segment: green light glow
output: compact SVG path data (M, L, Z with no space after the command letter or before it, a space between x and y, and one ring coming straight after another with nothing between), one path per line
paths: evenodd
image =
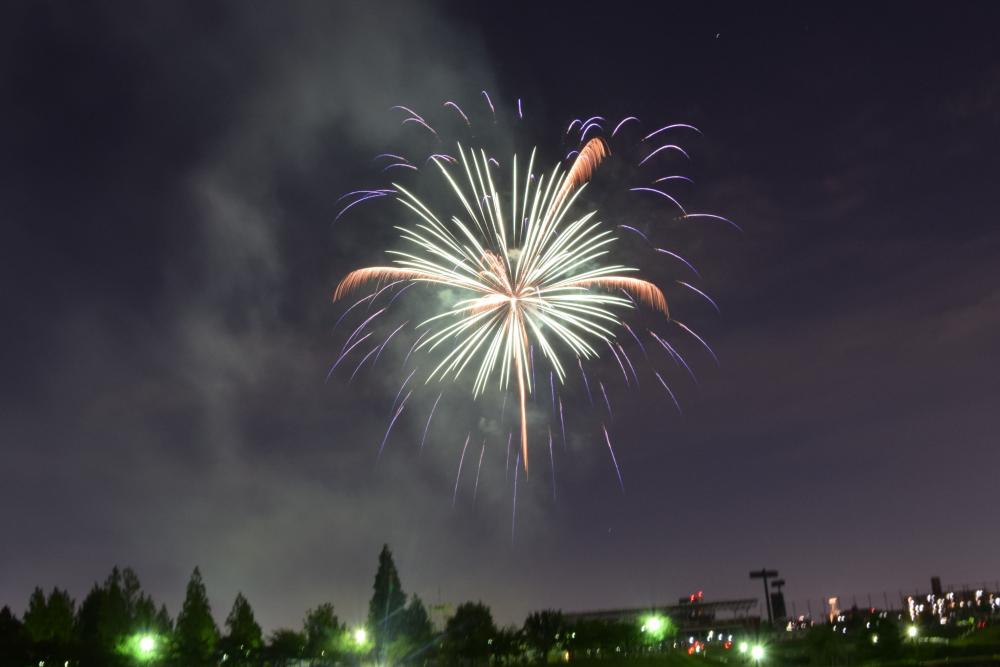
M765 655L765 651L763 646L759 645L754 645L751 649L751 658L755 661L759 661L763 659Z
M160 642L159 638L155 634L147 633L141 633L130 636L119 649L123 653L130 655L137 660L141 662L146 662L155 659L157 656Z
M655 641L661 641L671 628L670 619L660 615L652 614L644 618L640 630L648 640Z

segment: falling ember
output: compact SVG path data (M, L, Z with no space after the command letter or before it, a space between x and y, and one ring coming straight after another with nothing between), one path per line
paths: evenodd
M474 504L478 494L478 490L480 475L484 456L485 452L486 442L484 439L482 446L481 452L478 463L477 467L477 471L475 480L473 498L473 502Z
M471 437L471 433L467 435L460 457L457 474L456 475L456 481L454 486L452 507L454 507L457 499L457 494L465 455Z
M625 490L620 468L611 443L607 429L602 423L602 428L606 443L614 465L622 493L624 496Z

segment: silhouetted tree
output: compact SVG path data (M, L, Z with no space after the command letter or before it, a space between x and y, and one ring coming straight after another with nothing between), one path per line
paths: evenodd
M368 626L372 632L377 654L383 654L388 643L395 638L401 621L400 616L406 604L406 596L401 586L399 577L388 545L384 545L379 556L379 563L373 586L374 591L369 605Z
M70 642L73 636L74 622L74 608L75 604L67 592L54 587L47 599L40 588L35 588L29 600L29 606L24 616L23 623L25 633L32 642L39 643L51 643L64 644Z
M446 638L447 654L458 663L483 664L487 662L492 652L492 643L498 633L489 608L481 603L466 602L458 606L455 613L448 621L446 627Z
M154 618L154 626L159 633L166 635L171 634L173 628L173 624L165 604L162 603Z
M188 665L199 665L211 662L220 634L211 613L211 609L200 571L196 566L187 585L185 600L177 619L174 635L177 655Z
M418 596L412 595L408 605L400 611L396 634L389 646L388 657L390 662L407 661L426 658L433 652L433 643L434 631L428 614L424 605Z
M342 652L343 648L342 644L345 631L334 612L334 605L326 603L308 611L304 621L303 631L306 639L305 656L311 660L328 662L332 664Z
M305 652L306 638L304 634L288 629L280 629L272 633L265 651L266 656L274 665L286 665L301 660Z
M227 633L219 642L218 650L228 656L226 661L231 660L237 665L242 664L250 664L252 660L259 652L262 645L262 631L256 621L250 604L242 593L238 593L231 610L226 620Z
M7 605L0 609L0 664L7 665L14 665L27 664L29 659L27 640L22 624L13 613Z
M565 631L566 623L560 611L546 610L529 614L524 623L522 633L523 638L528 647L536 652L538 659L542 662L546 662L549 654L552 650L561 644L560 639Z
M495 640L492 645L494 661L507 665L518 662L523 658L524 650L521 630L514 626L509 626L498 629Z

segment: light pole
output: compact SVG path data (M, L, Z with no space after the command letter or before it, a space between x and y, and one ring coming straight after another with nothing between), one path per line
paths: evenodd
M762 579L764 588L765 600L767 612L768 624L772 626L773 620L770 599L770 593L768 585L768 578L778 577L778 571L764 568L758 571L751 571L749 575L751 579Z

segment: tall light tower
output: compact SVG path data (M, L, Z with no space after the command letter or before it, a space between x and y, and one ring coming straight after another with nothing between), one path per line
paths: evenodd
M763 579L764 590L768 621L769 625L773 625L773 619L768 582L769 578L773 578L778 576L778 571L764 568L758 571L751 571L749 575L751 579Z

